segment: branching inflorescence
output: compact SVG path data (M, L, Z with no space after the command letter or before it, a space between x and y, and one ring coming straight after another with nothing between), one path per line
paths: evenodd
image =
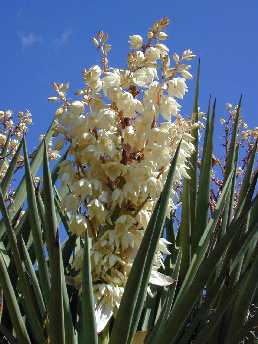
M92 39L102 55L101 66L95 65L83 72L84 86L77 94L82 98L71 102L66 95L69 84L53 84L57 95L49 100L61 100L62 104L56 112L58 140L56 144L56 149L61 149L65 144L69 144L69 156L60 166L59 175L63 185L68 186L70 191L63 200L63 205L67 212L72 232L83 239L86 232L91 239L91 260L98 331L102 331L108 321L118 308L131 266L150 218L154 206L160 195L165 182L171 159L180 141L181 145L173 191L168 210L168 217L175 206L176 188L183 177L187 177L187 161L194 149L191 132L194 125L180 114L180 105L177 99L182 99L187 91L186 79L191 78L188 63L194 56L191 50L186 50L180 55L176 54L170 55L168 47L162 43L169 36L164 32L169 22L166 17L154 24L148 33L146 44L140 35L129 36L130 51L128 55L128 68L109 68L108 54L111 47L107 42L107 35L101 31ZM164 255L169 254L166 239L160 239L149 283L165 286L171 284L171 278L159 272L163 265ZM75 280L80 287L83 254L83 247L77 251L72 267L78 272Z

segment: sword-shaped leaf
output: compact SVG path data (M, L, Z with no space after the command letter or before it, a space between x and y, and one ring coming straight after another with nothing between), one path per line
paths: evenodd
M65 280L62 275L61 254L59 239L59 235L56 217L56 212L54 200L54 195L50 171L49 169L48 156L46 144L44 140L43 174L44 199L46 214L47 228L46 239L49 258L49 266L51 274L51 279L50 302L49 308L50 326L50 338L53 343L65 344L64 314L63 301L62 280Z

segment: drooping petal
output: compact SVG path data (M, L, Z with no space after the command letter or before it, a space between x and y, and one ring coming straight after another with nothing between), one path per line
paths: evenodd
M174 281L170 276L167 276L155 270L152 270L151 273L149 283L160 286L167 286L171 285Z
M101 333L104 329L111 318L113 314L113 312L112 307L108 305L102 301L99 301L101 302L97 305L95 305L95 315L96 321L97 333Z

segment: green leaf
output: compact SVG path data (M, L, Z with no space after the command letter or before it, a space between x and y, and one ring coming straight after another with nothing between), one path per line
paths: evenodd
M215 217L209 223L200 241L188 272L178 294L173 308L163 331L159 334L158 339L159 340L163 339L163 344L174 343L177 335L184 325L192 309L199 297L200 293L206 282L210 273L214 270L222 252L228 245L231 238L226 238L223 242L219 242L210 255L205 261L203 261L209 244L209 239L221 214L226 197L230 189L232 175L230 175L217 205ZM173 334L173 340L168 335L168 333Z
M48 155L45 140L44 143L43 172L44 196L47 224L46 239L49 257L49 264L51 275L50 306L49 304L50 332L50 338L53 343L64 344L65 342L64 318L63 299L63 291L62 282L65 278L62 274L61 253L59 241L59 236L56 217L56 213L54 201L54 195L50 171L48 161Z
M164 304L160 313L160 316L157 322L151 332L149 336L147 337L146 344L153 344L157 343L157 338L168 317L172 307L174 299L177 286L180 269L182 258L182 252L180 251L179 250L174 270L172 276L174 283L170 286L169 286L167 291L165 292L166 296Z
M64 267L62 259L61 258L62 280L62 284L63 300L64 314L65 334L65 339L66 343L73 344L79 343L78 342L75 334L75 330L73 326L73 322L70 305L69 301L69 297L67 289L67 287L65 279Z
M8 344L17 344L17 342L15 338L3 324L0 324L0 332L4 337L4 338L8 340Z
M77 236L73 234L62 244L62 249L61 247L62 253L62 257L64 266L65 268L68 264L71 256L74 250L76 244Z
M23 257L24 262L27 274L31 284L32 284L34 294L36 298L39 311L42 319L46 316L46 309L42 294L39 283L36 273L35 268L32 263L27 249L24 241L22 237L20 235L19 238L19 245L22 257Z
M225 257L223 260L223 265L220 271L220 275L225 275L230 263L230 271L234 270L239 263L239 259L244 255L249 247L253 239L253 229L255 225L258 218L258 213L255 211L255 216L251 217L250 225L248 231L245 233L243 233L244 224L246 223L246 220L252 212L253 209L258 209L258 199L257 194L254 200L252 200L253 194L255 190L258 176L258 170L253 178L252 182L249 188L242 205L239 210L239 214L237 214L232 222L229 227L228 230L233 226L238 223L242 224L239 229L238 236L235 237L226 253ZM233 260L232 257L237 257Z
M249 308L251 305L254 296L258 286L257 272L258 270L258 256L256 253L256 257L252 265L251 269L245 278L242 282L240 290L237 295L234 302L233 310L231 311L232 317L227 333L225 344L236 343L238 342L237 332L236 329L240 329L248 315Z
M224 188L215 208L214 217L210 219L210 220L199 242L196 252L194 253L192 261L186 276L180 289L178 296L178 299L184 291L184 289L188 287L195 276L197 271L201 265L204 259L210 244L210 240L215 229L217 225L219 219L224 208L228 193L229 193L232 180L232 173L228 179L226 183Z
M189 267L191 262L192 255L191 248L191 214L189 209L191 209L190 204L190 185L188 180L184 180L184 186L182 194L182 210L181 223L179 228L179 232L177 236L177 244L180 248L182 253L182 260L180 272L179 279L182 283Z
M83 339L87 342L94 344L98 344L98 339L96 327L93 290L91 271L90 251L89 244L88 233L86 232L84 240L84 256L83 260L82 283L82 294L81 298L82 306L82 317L81 330L83 333Z
M239 338L239 341L246 339L252 330L256 328L258 321L258 312L256 311L253 317L249 317L247 321L241 327L236 330L237 334L237 338Z
M210 188L210 184L212 164L213 141L214 121L215 115L216 101L215 99L212 110L210 108L210 103L209 105L207 122L204 141L203 149L203 153L201 165L200 170L200 175L198 192L196 206L196 220L194 228L194 232L192 234L192 240L193 250L194 252L204 231L208 223L209 206Z
M50 283L48 270L44 253L44 247L42 238L40 217L39 215L36 198L34 185L31 173L27 152L26 142L23 139L24 155L25 171L26 185L28 201L28 210L29 214L30 226L32 232L34 248L38 264L39 275L40 283L45 302L47 305L49 301L50 289Z
M26 272L23 261L22 261L18 247L17 239L13 229L11 225L10 221L4 201L3 196L0 190L0 207L3 217L5 224L10 245L12 252L12 256L19 279L21 287L21 291L23 295L24 299L24 307L26 311L26 314L31 325L31 329L35 337L44 342L44 335L40 321L39 316L37 313L35 306L33 302L33 295L29 284L25 276Z
M60 218L60 220L64 226L65 231L66 229L66 234L69 235L70 231L69 224L69 220L67 215L63 210L61 207L60 201L59 201L57 197L55 197L55 204L58 214Z
M7 306L11 320L17 336L19 339L19 343L23 344L27 344L31 343L24 321L22 317L13 287L1 252L0 253L0 284L4 290L4 294Z
M197 128L193 128L191 134L193 137L193 143L195 147L195 150L192 155L190 159L190 168L188 173L190 177L190 182L189 180L190 188L190 208L191 220L191 224L195 224L196 208L197 183L197 173L198 151L198 140L199 142L198 134L198 130ZM198 123L199 103L200 81L200 60L199 58L197 69L196 82L195 89L194 102L192 118L192 123ZM193 225L191 229L193 233L194 230Z
M198 334L196 337L194 342L197 344L202 344L209 343L212 338L213 338L214 334L214 332L219 324L225 313L227 311L234 301L242 282L242 278L234 287L230 292L226 300L219 305L216 310L213 314L206 318L206 324ZM236 342L230 342L230 344L233 343L238 343Z

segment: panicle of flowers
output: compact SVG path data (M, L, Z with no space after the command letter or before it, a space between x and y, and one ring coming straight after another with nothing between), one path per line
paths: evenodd
M31 113L27 110L18 112L15 116L11 110L1 110L0 113L0 181L3 179L9 166L9 164L17 149L21 140L28 129L28 126L32 124L32 118ZM17 162L17 168L23 164L23 159L21 155Z
M65 145L70 145L68 158L60 164L59 176L62 183L69 186L70 193L63 199L63 206L69 217L71 231L83 239L87 230L92 242L91 253L92 273L96 306L96 315L98 331L102 330L119 305L131 266L140 244L155 204L160 196L167 174L171 160L179 142L182 140L174 185L167 213L169 215L175 206L176 187L180 184L182 177L187 177L187 161L194 149L190 133L192 128L191 121L184 118L180 113L181 106L178 101L183 98L188 90L186 80L191 77L190 66L184 62L189 61L195 56L191 50L186 50L180 55L169 53L169 48L163 42L169 36L164 32L169 22L166 17L154 24L148 33L146 44L140 35L129 36L130 50L128 56L128 68L109 68L108 55L111 46L107 42L107 35L101 31L92 40L101 53L102 66L96 65L83 71L84 87L75 94L81 96L80 100L70 100L66 95L69 84L52 84L58 95L49 100L61 100L63 104L55 111L58 124L56 128L57 136L56 146L59 150ZM169 243L164 239L160 239L155 258L149 283L164 285L171 284L171 278L158 271L163 265L164 255L169 254L168 247ZM76 280L79 284L82 265L82 247L75 256L73 267L78 273Z
M238 197L244 174L252 149L254 146L255 142L258 138L258 128L249 129L247 123L243 119L244 117L239 109L239 105L234 105L230 103L226 103L226 115L220 118L220 122L223 128L223 141L224 155L220 158L213 156L212 164L213 168L212 178L213 182L213 188L211 191L211 203L216 204L218 198L224 184L223 179L224 172L226 164L226 158L228 155L230 147L230 143L237 112L240 111L239 116L239 124L237 130L237 139L239 147L238 152L239 159L238 160L238 165L236 168L236 176L237 180L235 196L235 206L237 205Z

